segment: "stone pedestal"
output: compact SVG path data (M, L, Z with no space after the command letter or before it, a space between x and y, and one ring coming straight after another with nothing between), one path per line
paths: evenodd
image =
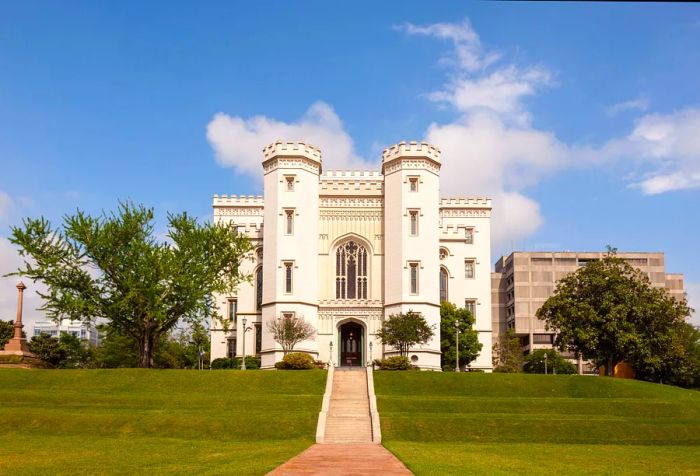
M0 351L0 367L33 367L39 365L40 361L36 355L30 352L26 340L22 335L23 324L22 323L23 299L23 292L26 287L21 281L17 286L18 292L18 299L17 316L14 325L14 335L12 339L5 344L4 349Z

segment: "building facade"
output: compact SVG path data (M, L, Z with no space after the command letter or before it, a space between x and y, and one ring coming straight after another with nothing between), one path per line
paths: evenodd
M606 253L602 252L515 252L501 258L496 262L495 271L492 275L492 326L495 340L511 328L520 339L525 354L537 349L553 347L554 333L545 329L545 323L536 317L536 312L553 293L556 286L556 282L591 261L602 259ZM679 298L685 297L683 275L665 273L664 253L618 252L617 256L647 274L653 286L667 289L672 296Z
M100 339L99 334L94 323L87 324L77 320L62 319L59 324L53 321L39 321L35 322L31 336L37 336L44 334L54 337L59 337L61 333L68 333L88 342L91 346L95 347L100 344Z
M262 160L264 197L213 196L214 221L232 224L254 242L255 248L244 270L253 277L251 283L243 283L235 296L216 296L220 315L229 322L230 330L225 331L219 321L212 324L212 358L260 354L263 368L272 368L283 356L282 350L269 333L267 323L285 316L304 318L318 330L314 338L297 345L294 350L306 352L323 361L344 366L366 365L374 359L398 354L395 349L383 346L375 335L389 315L411 311L419 312L435 330L435 336L427 343L409 350L411 362L423 369L440 369L440 301L446 300L474 311L482 352L470 368L491 370L490 198L440 198L440 151L428 143L402 142L383 151L381 171L322 171L321 150L307 143L278 141L264 148Z

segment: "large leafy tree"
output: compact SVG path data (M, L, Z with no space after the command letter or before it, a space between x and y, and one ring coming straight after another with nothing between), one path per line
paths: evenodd
M456 354L456 332L459 328L459 363L460 367L465 366L477 358L482 348L482 344L478 340L478 332L472 328L475 323L475 319L471 312L465 308L457 308L457 306L444 300L441 304L440 314L441 318L440 329L442 360L441 364L443 368L455 366Z
M605 366L607 375L612 375L615 365L624 360L637 369L645 369L646 374L661 371L668 348L673 344L675 328L684 323L690 311L685 300L675 300L663 289L653 287L648 277L625 261L617 257L613 248L603 259L591 262L559 281L555 292L537 312L537 317L545 321L548 328L557 332L556 345L562 350L567 349L581 354L583 358Z
M383 324L381 329L377 333L383 344L392 346L398 350L401 356L407 357L409 349L415 345L421 345L426 343L433 337L434 333L433 327L429 325L423 316L419 313L410 311L403 313L391 315Z
M275 341L281 345L285 356L293 350L296 344L314 337L316 331L314 327L302 317L297 317L294 315L284 315L284 316L267 322L267 328Z
M498 340L493 345L492 361L494 366L494 372L509 373L516 373L521 372L524 362L524 355L522 349L522 344L520 340L512 329L508 329L506 333L500 335Z
M159 240L154 233L154 210L130 203L121 203L116 212L93 217L81 211L65 217L61 229L54 229L46 219L25 219L22 227L13 227L10 241L19 247L20 255L25 258L24 265L15 273L45 283L47 291L40 294L44 301L42 308L50 318L57 319L65 317L85 321L105 319L111 329L131 339L139 352L139 367L152 367L155 343L179 322L196 323L216 316L213 293L233 293L244 276L240 267L251 247L250 241L223 224L200 224L186 213L169 215L167 240Z

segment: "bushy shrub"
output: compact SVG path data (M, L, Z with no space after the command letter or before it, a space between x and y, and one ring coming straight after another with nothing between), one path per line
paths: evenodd
M547 373L566 374L573 374L577 373L577 369L571 362L566 359L554 349L537 349L525 357L524 371L527 373L545 373L545 366L544 362L545 354L547 357Z
M238 368L238 363L239 363L238 359L224 358L216 358L211 363L211 369L217 370L220 369L233 369Z
M252 356L247 356L246 355L245 360L246 369L253 370L259 369L261 365L261 359L260 357Z
M379 364L381 370L407 370L411 368L411 364L408 358L404 356L393 356L386 359L380 361Z
M275 367L279 369L290 370L300 370L313 369L315 366L314 360L309 354L298 352L294 352L286 355L283 359L283 365L279 366L276 363Z

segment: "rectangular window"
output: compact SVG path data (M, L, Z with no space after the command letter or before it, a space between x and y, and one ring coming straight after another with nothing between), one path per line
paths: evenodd
M237 355L236 354L237 341L235 337L231 338L227 338L227 357L229 358L233 358Z
M237 321L237 300L235 299L229 299L228 302L228 317L229 321L233 322L235 327L235 325Z
M289 210L285 210L285 234L288 235L292 235L293 233L294 217L294 210L292 209L287 209Z
M285 176L285 181L286 191L294 191L295 177L296 176Z
M472 316L476 317L476 300L474 299L466 299L465 302L465 309L469 311L472 315Z
M419 263L409 263L410 275L410 294L418 294L419 284L418 278L419 268Z
M534 334L533 337L533 343L536 344L546 344L551 345L553 342L553 337L555 337L551 334Z
M418 177L410 177L408 178L409 182L409 188L410 192L417 192L418 190Z
M285 294L292 294L293 284L293 263L289 262L284 262L285 278Z
M474 229L472 228L466 228L465 231L465 240L466 244L473 244L474 242Z
M262 343L262 324L260 323L256 323L254 324L255 328L255 352L257 356L261 353Z
M474 279L475 277L475 261L472 259L467 259L469 260L465 260L465 278L468 279Z
M410 235L413 236L418 236L418 223L419 211L417 210L411 210L409 211L410 223Z

